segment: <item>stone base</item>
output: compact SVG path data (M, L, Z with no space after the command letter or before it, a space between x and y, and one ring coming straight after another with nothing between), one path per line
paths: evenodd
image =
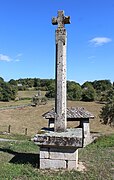
M78 128L76 129L66 129L66 131L61 133L49 131L50 132L46 132L43 134L36 134L33 139L36 145L37 144L40 148L40 169L69 169L67 170L77 169L78 167L78 148L82 148L83 146L83 133L82 128Z
M33 140L35 143L36 144L43 147L58 147L56 148L61 147L65 148L64 147L73 149L78 148L82 148L83 146L83 135L82 128L78 128L76 129L66 129L66 131L64 132L59 132L61 133L49 131L42 134L37 134L35 135Z
M77 169L78 167L78 149L74 148L73 149L64 147L65 148L61 147L62 148L58 147L53 148L51 147L40 147L40 169L69 169L67 170Z

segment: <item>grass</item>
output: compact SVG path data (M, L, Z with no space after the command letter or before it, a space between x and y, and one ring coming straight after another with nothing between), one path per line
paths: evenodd
M98 103L92 102L88 102L68 101L68 107L83 107L87 110L94 114L95 118L94 120L90 120L90 126L91 132L101 134L106 136L101 137L94 143L84 148L79 150L79 160L83 162L87 168L87 172L67 171L63 170L57 171L42 171L37 168L39 165L38 161L37 161L39 157L38 152L38 147L31 142L30 139L35 134L43 127L47 127L48 121L43 118L42 115L49 110L54 107L54 101L48 101L47 105L42 105L34 107L26 107L15 109L0 110L0 132L8 132L8 126L11 125L11 134L0 134L0 138L6 138L16 140L20 140L15 142L0 142L0 180L26 180L30 179L35 180L54 180L52 179L59 180L73 180L77 179L82 180L111 180L113 175L114 169L114 128L104 125L100 123L99 114L101 109L103 105ZM30 100L22 100L24 101L11 102L5 103L7 102L0 102L0 107L9 106L21 105L30 103ZM69 122L67 127L75 127L77 123L73 122ZM28 91L24 93L26 94L22 94L23 97L29 97L33 95L29 94L27 95ZM24 135L27 127L27 136Z
M30 98L29 100L27 99L24 100L16 101L4 102L0 102L0 108L7 107L17 106L22 105L30 104L31 102Z
M17 97L21 98L21 100L17 101L4 102L0 102L0 108L4 107L8 107L22 105L30 104L33 96L39 93L37 92L39 91L34 90L31 90L27 91L18 91ZM46 91L42 91L41 94L42 97L45 96Z
M13 140L31 140L31 137L29 136L18 134L6 133L4 134L0 134L0 138L8 139Z
M20 98L32 98L34 95L38 94L38 89L37 91L35 90L31 90L29 91L18 91L18 95L16 95ZM45 96L46 91L41 91L41 96Z
M38 132L38 130L42 128L43 127L47 126L47 120L45 120L41 115L50 109L54 106L54 102L48 102L48 104L46 105L42 105L35 107L26 107L15 109L0 110L0 130L1 132L8 131L8 126L11 125L11 132L15 134L25 134L25 130L27 127L27 132L29 136L33 135Z
M78 172L74 170L70 171L64 170L53 171L49 170L39 170L38 167L39 166L38 161L39 156L38 155L38 147L32 142L27 140L14 142L0 142L0 179L3 180L29 180L27 179L34 180L73 180L77 179L82 180L112 180L114 175L112 171L113 167L114 157L114 134L110 135L101 137L93 143L84 148L79 150L79 161L82 161L85 165L87 170L83 172Z
M95 143L91 144L85 148L80 150L80 160L87 163L86 164L87 170L88 168L90 173L91 171L91 176L94 177L93 179L95 179L95 177L100 180L100 179L107 180L109 179L110 180L114 178L114 170L112 173L111 169L113 168L114 156L114 134L113 134L109 136L104 136L99 138Z
M48 111L54 107L54 101L47 101L49 102L45 105L42 105L34 107L26 107L15 109L0 110L0 132L7 132L8 130L8 126L11 125L11 133L18 134L16 133L24 135L25 134L25 130L27 127L27 132L29 136L33 136L36 133L43 127L47 127L48 123L48 120L44 119L41 115ZM87 110L91 112L95 117L95 118L90 120L90 128L92 132L94 132L104 134L108 134L113 133L114 129L109 126L104 125L100 123L99 114L101 109L103 105L98 103L92 102L88 102L72 101L68 101L68 106L71 107L83 107ZM20 101L16 102L7 102L9 103L4 102L0 102L0 107L5 106L18 105L30 103L30 101ZM76 122L68 122L68 127L76 127Z

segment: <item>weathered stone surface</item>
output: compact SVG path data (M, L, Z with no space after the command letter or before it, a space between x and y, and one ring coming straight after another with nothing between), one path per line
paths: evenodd
M42 158L46 159L50 158L50 155L49 148L40 148L40 158Z
M76 161L78 153L78 149L74 149L63 147L65 148L58 148L60 149L56 148L51 148L50 151L50 159L59 159L64 160L62 159L66 160L68 160L72 161L70 160Z
M52 18L52 23L53 25L57 25L58 23L58 28L64 28L65 23L66 24L70 24L70 16L64 16L64 11L59 10L58 13L58 17L56 17Z
M83 147L83 139L82 128L79 128L75 129L68 129L66 130L68 131L59 133L55 132L50 132L43 134L39 134L35 135L34 140L34 142L40 146L53 146L58 147L58 146L62 147L66 146L67 147Z
M61 132L65 131L66 127L67 127L66 114L66 47L67 35L66 30L64 26L65 24L69 24L70 22L70 17L68 16L64 16L64 11L58 11L58 17L52 19L52 23L53 25L57 25L58 23L58 27L56 31L56 78L55 76L56 82L56 90L55 107L55 118L54 131L57 132Z
M83 136L84 140L82 141L84 141L83 146L84 144L84 147L92 142L92 138L90 133L90 129L89 118L87 119L83 119L83 121L80 121L80 127L82 127L83 131L84 138Z
M83 119L88 119L89 118L94 119L94 115L90 112L85 109L86 108L80 107L68 107L67 110L67 120L73 119L71 120L76 121L80 121L78 120L83 121ZM55 113L56 115L55 110L55 108L54 108L49 111L43 114L43 116L45 119L49 119L54 121L53 119L55 118Z
M77 169L78 165L78 149L70 148L65 148L67 147L62 148L58 147L54 148L48 147L50 148L44 148L40 147L40 168L43 169L60 169L60 168L72 170L70 169Z
M68 148L64 147L64 148L55 147L57 148L40 148L40 168L43 169L62 169L60 168L72 170L73 169L77 169L78 167L78 149Z
M78 163L75 161L68 161L68 169L71 170L75 169L75 171L78 167Z
M66 161L64 160L60 160L46 159L40 159L40 169L62 169L60 168L66 169Z

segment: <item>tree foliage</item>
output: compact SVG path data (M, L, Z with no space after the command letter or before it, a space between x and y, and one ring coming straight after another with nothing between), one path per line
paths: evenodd
M51 81L47 83L47 87L48 91L47 91L45 96L48 98L55 98L55 81L53 80L49 80Z
M1 81L1 77L0 80L0 101L7 101L14 100L16 98L17 90L17 86L11 85L10 83L4 82L4 80Z
M114 126L114 89L112 89L108 91L106 97L107 102L106 103L104 107L102 109L100 113L100 118L101 118L103 123L105 124L109 124L112 125L113 124Z
M108 92L110 88L111 89L113 86L110 80L97 80L99 81L95 80L96 81L92 82L92 84L96 92L97 95L96 98L97 96L96 100L103 102L105 101L107 90Z
M67 84L67 96L68 100L77 100L77 101L81 100L82 91L81 86L77 83L73 81L68 81Z
M85 82L82 86L82 101L90 101L88 102L93 101L94 101L96 97L96 93L95 90L90 82Z
M93 84L93 86L96 91L100 91L101 92L109 90L111 87L112 89L112 82L111 84L110 80L97 80L99 81L95 80L92 84Z
M37 90L46 91L46 97L51 98L55 98L55 80L53 79L49 79L31 78L22 78L17 80L11 79L7 84L1 76L0 79L0 100L7 100L14 99L17 89L22 91L27 90ZM92 82L88 81L86 81L82 86L74 81L67 81L67 96L68 100L73 100L92 101L96 100L99 101L103 101L101 102L107 101L107 92L113 88L114 86L114 81L113 84L109 81L111 80L96 80ZM7 89L6 87L7 85Z

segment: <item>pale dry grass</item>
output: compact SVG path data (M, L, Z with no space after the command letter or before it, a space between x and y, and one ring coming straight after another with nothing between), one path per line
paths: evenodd
M35 90L30 90L28 91L18 91L18 95L16 95L20 98L32 98L33 96L38 94L38 89L37 91ZM41 91L41 96L45 96L46 92L47 91Z
M32 136L36 133L43 127L47 127L48 121L42 117L42 113L43 114L48 111L53 107L54 107L54 101L47 101L49 102L45 105L42 105L34 107L28 107L15 109L5 110L0 110L0 131L7 131L9 125L11 125L11 132L14 133L23 134L25 133L25 129L26 127L28 131L28 135L32 135ZM104 105L93 102L85 102L69 101L68 104L69 107L83 107L87 110L91 112L95 117L95 119L91 119L90 122L90 127L92 132L98 132L107 134L112 133L114 132L114 128L108 127L110 126L102 125L100 122L99 115L100 109ZM76 127L76 123L74 122L70 123L68 123L68 126L72 127Z
M0 108L5 107L17 106L24 105L31 104L31 100L19 100L21 101L16 101L4 102L0 102Z
M47 126L48 121L43 118L42 115L43 114L54 106L53 102L48 102L48 104L46 105L42 105L34 107L28 107L13 109L4 110L0 110L0 131L7 131L9 125L11 125L11 132L14 133L23 134L25 133L25 129L26 127L28 131L28 135L33 135L38 132L37 131L43 127Z

